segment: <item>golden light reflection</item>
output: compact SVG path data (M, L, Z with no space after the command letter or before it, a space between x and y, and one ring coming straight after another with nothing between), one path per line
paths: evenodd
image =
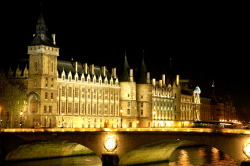
M189 156L187 152L188 151L182 150L180 152L178 164L182 165L185 164L187 166L191 166L189 159Z

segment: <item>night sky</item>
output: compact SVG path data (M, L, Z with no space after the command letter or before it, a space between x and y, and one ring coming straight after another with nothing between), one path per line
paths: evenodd
M250 86L248 85L249 75L249 19L249 15L248 5L242 2L226 1L222 2L214 1L200 2L178 1L174 2L152 0L150 1L130 0L106 1L81 1L77 0L65 1L55 0L52 2L48 0L43 0L42 7L45 21L49 32L56 34L57 45L60 47L60 55L59 59L66 60L73 58L84 63L93 64L100 66L106 65L109 70L113 67L119 68L124 56L124 50L126 49L128 61L131 67L135 69L140 63L143 52L148 71L151 72L151 78L160 79L161 74L169 72L170 56L172 59L172 65L176 74L180 74L180 78L192 79L201 89L205 93L210 92L210 88L213 81L215 82L216 90L216 94L228 94L232 96L236 107L246 106L250 106L249 101ZM1 57L5 57L11 59L27 56L27 46L32 39L32 36L35 31L35 26L40 13L40 1L32 0L26 0L24 1L10 1L2 3L1 17L2 41L1 50L3 50Z

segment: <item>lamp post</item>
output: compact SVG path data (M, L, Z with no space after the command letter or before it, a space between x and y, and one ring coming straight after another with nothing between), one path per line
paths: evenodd
M121 118L121 129L123 127L122 124L122 116L123 110L121 108L120 112Z
M64 114L62 114L62 129L64 126L64 117L63 119Z
M22 128L22 120L23 112L21 110L20 115L20 128Z

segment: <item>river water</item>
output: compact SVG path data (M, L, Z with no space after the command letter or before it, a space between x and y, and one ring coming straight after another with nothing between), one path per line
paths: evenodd
M231 157L226 154L224 154L220 151L217 149L213 147L203 146L198 146L200 147L196 147L180 148L175 150L172 154L169 161L164 163L150 164L144 166L237 166L237 165ZM3 166L102 166L101 159L97 156L77 156L75 157L68 157L49 159L29 161L16 162L10 163L0 164Z

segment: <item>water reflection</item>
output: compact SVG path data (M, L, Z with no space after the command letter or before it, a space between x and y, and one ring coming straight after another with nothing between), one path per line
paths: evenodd
M92 155L94 156L81 156L67 157L59 158L47 159L39 160L27 161L15 162L7 163L3 166L102 166L102 164L101 160L98 156Z
M220 151L213 147L204 146L200 147L196 147L180 148L175 150L170 157L170 160L164 163L150 164L143 164L143 166L226 166L237 166L237 165L231 157L226 154L224 154ZM75 157L68 157L49 159L44 160L26 161L11 163L6 164L0 166L70 166L102 166L102 164L101 159L97 156L77 156Z
M231 166L237 166L237 165L231 157L226 154L223 153L217 149L213 147L204 146L202 147L196 147L182 148L175 150L172 154L168 165L171 166L202 166L206 165L219 166L224 166L222 165Z
M152 164L145 164L143 165L141 164L137 166L237 166L237 165L231 157L226 154L223 154L222 152L215 148L206 146L201 146L203 147L195 147L181 148L177 149L171 154L169 162L160 163ZM137 165L132 165L135 166Z

